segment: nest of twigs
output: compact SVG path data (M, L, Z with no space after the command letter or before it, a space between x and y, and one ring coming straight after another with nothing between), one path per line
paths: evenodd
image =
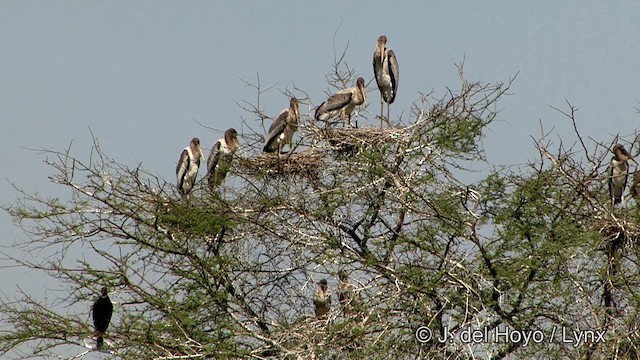
M290 176L317 177L318 171L324 167L326 154L318 149L307 149L300 152L293 152L277 154L265 153L255 157L238 159L238 165L244 174L255 176L267 175L268 176Z
M615 219L609 218L607 219L599 219L593 222L593 225L603 237L606 242L606 247L612 251L624 248L627 248L640 241L640 228L637 224L621 219Z
M378 128L374 127L354 128L337 128L327 127L325 128L311 128L309 129L316 138L323 140L335 151L342 153L355 153L365 148L386 146L390 143L396 143L403 140L409 136L408 128Z
M272 334L274 341L282 347L282 352L273 352L272 356L277 354L283 358L308 358L312 354L319 352L326 352L327 349L333 349L334 358L343 358L350 352L361 348L364 344L363 325L351 323L349 326L337 327L332 327L333 336L327 337L327 329L332 324L325 319L317 319L314 317L307 317L280 329Z

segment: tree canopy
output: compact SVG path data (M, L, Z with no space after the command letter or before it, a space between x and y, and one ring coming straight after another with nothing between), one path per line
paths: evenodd
M252 118L245 120L241 134L243 154L236 156L224 185L212 191L204 181L198 181L189 197L180 197L173 181L164 179L147 169L110 158L95 139L92 153L85 157L75 155L72 149L44 151L52 182L69 190L69 198L62 199L16 189L20 198L4 207L30 239L17 245L22 256L4 253L15 264L53 278L62 288L54 302L27 294L0 299L0 315L9 329L0 333L0 354L19 350L23 358L50 357L65 349L83 354L90 351L93 331L88 310L104 286L109 288L115 311L102 349L116 359L251 358L363 358L475 358L498 359L510 356L560 358L638 357L638 254L639 214L632 201L612 209L606 188L606 175L612 139L582 139L572 105L558 112L575 126L575 137L568 146L545 131L531 141L540 155L523 166L494 166L481 143L513 81L491 84L466 81L460 65L460 87L419 95L408 115L396 119L391 127L377 128L377 120L363 106L358 113L360 128L332 126L313 120L313 111L304 112L292 154L261 154L264 133L261 122L268 118L256 104L242 103ZM313 294L319 281L325 278L334 298L328 316L319 318L314 315ZM346 274L357 297L347 305L337 301L338 274ZM356 74L340 72L338 63L330 80L342 87L353 82ZM301 104L313 104L297 88Z

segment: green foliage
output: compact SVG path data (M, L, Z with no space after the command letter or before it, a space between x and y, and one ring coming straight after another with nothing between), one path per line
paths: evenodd
M81 349L93 344L91 324L85 315L100 288L106 285L116 305L112 324L105 336L112 357L125 359L168 358L372 359L383 358L599 358L614 355L636 357L640 275L637 264L640 214L637 205L611 209L598 171L608 152L590 152L577 132L582 151L560 147L555 155L545 138L535 141L540 157L521 167L497 168L486 161L481 139L496 115L494 108L509 86L463 82L459 92L450 91L441 99L424 96L416 102L409 121L391 129L363 128L332 131L309 118L300 129L301 146L317 149L308 169L303 169L306 153L299 151L295 170L289 153L262 159L278 163L278 170L260 168L244 173L232 164L226 184L213 191L201 181L187 197L180 197L171 184L139 167L131 169L110 159L96 145L95 160L87 164L65 152L52 152L52 181L72 191L68 201L18 191L22 198L4 208L30 237L18 250L33 259L7 254L16 265L54 277L68 290L51 304L26 294L0 300L0 312L13 331L0 333L0 353L30 348L24 357L54 357L63 346ZM467 344L460 338L465 331L505 329L539 331L546 336L544 344L484 341ZM606 332L606 343L568 345L549 337L553 332L592 329ZM330 313L317 319L312 301L319 279L326 279L333 294ZM262 135L248 131L243 138L256 140L244 150L249 157L259 154ZM435 337L422 343L415 339L416 329L425 326ZM354 296L351 302L339 302L338 293L347 287ZM452 341L435 341L446 335Z

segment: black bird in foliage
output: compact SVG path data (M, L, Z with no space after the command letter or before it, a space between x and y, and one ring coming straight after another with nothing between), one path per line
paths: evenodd
M97 340L97 349L101 348L104 342L103 335L106 331L109 325L112 316L113 310L113 305L109 298L107 288L103 287L101 291L101 295L95 302L92 307L92 314L94 326L96 332Z

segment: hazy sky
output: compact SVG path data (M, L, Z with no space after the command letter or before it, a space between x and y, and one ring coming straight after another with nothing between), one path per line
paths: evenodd
M636 131L640 72L640 1L407 1L394 3L377 1L134 1L0 1L0 146L4 170L0 188L0 203L12 203L17 195L7 181L14 181L28 191L65 195L47 181L51 172L42 162L42 155L25 148L64 148L73 140L73 154L86 160L91 146L89 127L108 155L130 166L142 162L144 167L173 182L176 161L193 136L200 137L206 154L221 133L202 128L196 121L220 130L235 127L240 131L240 119L254 120L236 105L242 100L255 101L256 93L241 80L254 81L258 73L264 87L276 86L261 97L261 108L274 117L289 103L281 91L297 86L307 92L316 106L324 100L328 86L325 79L333 60L333 38L337 28L336 45L340 51L348 42L347 63L369 82L373 78L372 57L377 37L385 33L399 61L401 80L392 115L408 116L411 103L419 97L418 92L444 94L446 87L459 88L455 64L465 58L466 75L469 81L504 82L519 73L510 95L499 104L501 111L484 139L490 161L500 164L518 164L537 156L529 135L539 135L539 120L572 142L569 122L548 106L564 107L565 98L578 108L579 127L587 134L608 143L617 133L628 135ZM3 246L26 239L4 211L0 215L0 232ZM34 275L4 269L0 281L3 291L12 293L16 281L36 286ZM372 82L367 96L373 113L378 110L379 93ZM309 107L300 108L305 116Z

